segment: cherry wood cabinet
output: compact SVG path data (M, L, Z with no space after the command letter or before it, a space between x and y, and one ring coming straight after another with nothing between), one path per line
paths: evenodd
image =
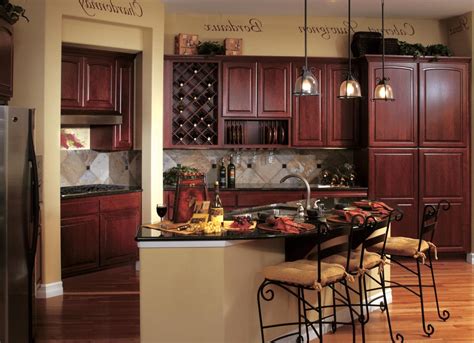
M134 117L134 55L118 57L115 62L116 86L117 110L122 116L122 124L110 126L111 125L91 126L90 143L92 149L113 151L124 150L129 150L133 149Z
M261 62L258 65L258 72L257 76L258 88L257 98L258 108L257 116L260 117L281 118L279 117L287 118L291 117L291 63Z
M393 225L392 230L392 235L397 236L401 236L416 237L418 230L418 150L413 148L407 149L371 149L369 151L369 198L382 200L391 206L399 208L404 212L404 217L402 222Z
M115 62L115 58L114 54L109 52L99 51L69 47L63 47L62 53L61 98L61 109L64 114L69 110L94 111L106 111L115 112L116 108L115 97L116 97Z
M368 101L366 101L368 113L368 143L370 147L416 147L418 144L418 83L417 62L400 61L396 58L387 60L385 67L385 76L389 78L389 82L393 89L395 97L395 101L373 101L373 92L378 79L382 78L382 65L379 57L368 58L367 71L367 75L368 87L367 91Z
M328 83L327 102L327 142L326 146L331 147L354 147L358 146L359 142L360 99L338 99L340 85L347 78L347 65L343 64L329 64L327 67L327 79Z
M7 104L10 99L13 95L13 30L11 25L1 18L0 19L0 89L0 104Z
M292 145L296 147L321 147L325 145L326 137L326 111L325 102L326 92L325 88L326 68L324 64L312 63L307 66L319 81L320 95L316 96L293 96L293 116ZM294 67L294 80L301 74L302 64Z
M451 203L451 208L448 212L441 211L440 218L436 231L434 243L443 251L464 253L469 252L470 242L470 185L469 158L468 149L458 148L424 148L420 150L419 158L420 172L420 210L427 204L437 204L440 200L445 199Z
M138 251L134 239L138 225L141 223L141 192L81 198L66 199L61 201L61 253L62 275L65 277L98 270L113 265L136 260Z
M469 129L469 119L470 115L469 100L470 96L469 89L469 66L468 62L458 62L456 60L448 62L419 63L420 95L420 146L427 147L464 147L468 145Z
M256 62L224 62L222 67L223 89L223 105L222 116L227 117L257 117L257 66Z

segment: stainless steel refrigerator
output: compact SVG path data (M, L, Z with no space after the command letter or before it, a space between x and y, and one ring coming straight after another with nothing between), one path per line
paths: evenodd
M39 223L39 205L38 176L33 141L33 110L4 106L0 106L0 343L14 343L33 342L33 321L34 299L33 274Z

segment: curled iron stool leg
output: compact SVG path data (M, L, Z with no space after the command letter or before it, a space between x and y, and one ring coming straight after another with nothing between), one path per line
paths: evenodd
M436 285L434 271L432 263L431 252L431 246L428 252L429 263L429 267L431 271L432 280L437 309L438 316L441 320L446 321L449 319L450 315L449 311L445 310L441 311L443 312L441 314L438 298Z
M421 306L421 310L422 322L423 330L428 337L429 337L433 334L435 330L433 326L430 323L426 324L424 308L423 290L422 281L421 270L420 266L420 262L417 258L416 264L417 262L417 271L419 290L419 294Z
M393 334L391 323L391 320L389 310L386 294L385 281L384 276L384 272L380 272L380 281L382 289L383 297L384 310L386 311L387 321L388 324L391 341L394 343L397 341L404 342L404 336L397 332L394 339Z

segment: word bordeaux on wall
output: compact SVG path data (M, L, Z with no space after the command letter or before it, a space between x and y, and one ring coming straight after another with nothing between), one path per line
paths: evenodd
M204 24L204 30L214 32L254 32L259 33L263 31L263 25L260 19L255 18L251 18L248 20L248 24L242 25L237 25L233 23L228 19L226 24Z
M117 1L109 0L78 0L78 2L82 8L85 14L91 17L95 16L97 11L107 12L117 14L121 14L130 16L143 17L143 10L141 4L136 0L131 0L127 2L122 0L122 4L117 4Z

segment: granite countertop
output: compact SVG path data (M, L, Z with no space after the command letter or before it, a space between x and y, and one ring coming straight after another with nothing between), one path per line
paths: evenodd
M302 183L272 183L266 184L248 183L246 184L242 183L238 183L235 188L221 188L220 191L256 191L256 190L260 191L293 190L306 190L306 186ZM318 190L319 191L367 191L368 187L358 186L349 187L337 186L329 186L329 187L316 184L310 184L311 190L314 191ZM165 191L175 191L175 186L165 185L164 188ZM208 185L208 189L211 190L213 189L213 185Z
M101 196L106 195L121 194L135 192L142 192L142 188L140 186L120 185L105 185L100 184L96 185L89 185L75 186L61 187L61 199L70 199L88 197Z

